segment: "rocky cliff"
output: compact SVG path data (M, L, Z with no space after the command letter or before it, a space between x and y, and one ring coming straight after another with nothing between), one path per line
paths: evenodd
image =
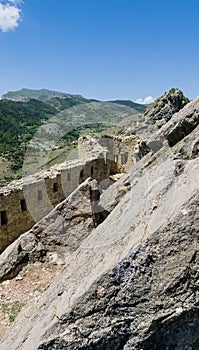
M169 121L151 137L161 145L155 152L149 152L127 173L100 195L96 184L90 178L78 189L84 193L83 205L76 190L74 197L75 209L71 197L55 209L48 218L44 219L30 233L39 246L43 245L46 259L51 254L61 254L64 258L64 267L54 281L43 293L40 298L23 308L13 325L0 344L2 350L18 349L29 350L44 349L97 350L197 350L199 346L199 265L198 245L199 231L199 190L198 175L199 169L198 152L199 97L171 117ZM0 259L1 270L7 266L1 278L17 271L16 259L11 262L13 256L23 255L24 248L16 249L21 244L19 240L5 250ZM61 221L54 220L56 209L61 215Z
M147 108L145 112L145 116L146 116L160 127L164 124L169 120L170 120L174 113L175 113L182 109L189 101L189 99L184 96L181 90L172 88L174 89L171 89L162 96L160 98L156 99L154 103Z

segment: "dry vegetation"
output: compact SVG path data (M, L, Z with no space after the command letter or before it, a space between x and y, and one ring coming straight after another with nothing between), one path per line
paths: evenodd
M61 265L56 264L52 263L43 263L38 262L36 263L27 265L18 275L17 277L11 280L6 280L0 284L0 339L6 332L12 323L15 319L22 308L31 300L35 298L40 298L41 293L49 286L54 278L61 269Z

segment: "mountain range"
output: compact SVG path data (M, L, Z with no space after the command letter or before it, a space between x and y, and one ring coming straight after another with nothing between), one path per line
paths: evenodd
M18 91L9 92L3 95L0 102L0 182L2 183L21 176L21 171L26 150L28 145L35 135L40 127L43 126L42 132L46 135L42 137L48 140L47 145L43 141L43 148L63 149L67 154L67 149L71 142L77 140L79 135L84 129L97 132L102 131L103 123L107 127L115 126L117 130L128 117L132 118L145 110L146 106L140 105L131 101L114 101L108 102L87 99L79 95L73 95L45 89L38 90L26 89L25 88ZM53 141L48 129L53 125L55 130L58 129L57 135L54 135ZM63 161L63 152L61 152L60 160L56 152L56 162ZM39 148L42 148L42 142L39 135ZM39 150L35 142L35 147Z

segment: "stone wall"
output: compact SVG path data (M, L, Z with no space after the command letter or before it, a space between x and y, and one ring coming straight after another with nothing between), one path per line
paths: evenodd
M16 188L8 194L4 194L1 190L0 201L0 253L13 241L21 234L23 233L25 228L29 228L35 223L27 209L22 189Z
M133 163L133 156L139 144L139 138L135 135L126 137L106 136L100 138L84 137L79 139L78 147L79 159L66 162L52 167L48 170L42 171L34 175L27 176L20 180L14 181L4 187L0 188L0 253L10 244L23 233L30 229L33 225L47 215L55 206L66 198L81 183L87 178L91 177L95 179L100 183L109 178L110 175L121 172L125 172L129 170Z
M86 158L89 154L94 153L96 149L105 157L108 162L112 163L112 172L128 172L132 166L136 161L135 155L139 152L140 141L139 137L134 135L128 136L121 136L103 135L102 137L98 137L94 138L89 136L80 138L78 144L79 156L82 158Z
M96 155L96 159L93 158L89 158L82 160L69 161L56 166L50 169L31 176L28 176L20 180L11 182L8 186L0 188L0 253L10 244L23 233L30 229L33 225L49 213L56 205L62 201L82 182L87 178L91 176L99 182L109 178L113 167L112 162L106 162L106 159L100 155Z

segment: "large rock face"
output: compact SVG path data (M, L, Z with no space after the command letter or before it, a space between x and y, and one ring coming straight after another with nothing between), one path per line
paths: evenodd
M103 193L100 199L95 183L91 189L93 202L89 210L88 220L93 219L92 209L110 213L104 221L84 236L78 226L71 227L69 217L66 223L70 226L69 237L77 243L65 259L65 265L59 275L39 299L33 301L22 310L12 327L2 340L0 349L5 350L15 349L28 350L44 349L95 350L191 350L199 349L199 294L199 262L198 247L199 225L199 185L198 180L199 166L197 149L198 139L198 102L194 101L173 117L159 132L158 136L168 141L168 135L185 122L192 120L194 127L188 128L183 138L178 139L172 149L167 144L154 155L149 153L116 183ZM48 232L55 231L54 221L52 215L50 220L43 221ZM61 226L57 225L57 240L62 236ZM99 220L100 216L94 214L94 220Z
M127 350L138 349L148 350L155 349L160 350L172 349L181 350L190 348L198 350L199 342L199 332L198 297L196 289L198 285L199 271L199 256L197 250L197 240L196 233L199 229L199 217L198 212L199 196L194 196L184 204L182 211L175 216L169 223L153 235L136 249L132 251L116 265L114 269L106 273L91 286L88 292L78 299L70 311L63 314L55 327L46 332L45 336L50 338L39 345L39 349L84 349L93 350L97 349L104 350L123 349ZM56 333L51 337L51 330Z
M159 130L159 135L166 138L168 142L170 147L174 146L175 145L180 141L182 140L194 130L199 124L199 97L198 97L188 104L181 110L173 115L172 119ZM192 141L193 142L197 141L196 140L197 135L191 135Z

